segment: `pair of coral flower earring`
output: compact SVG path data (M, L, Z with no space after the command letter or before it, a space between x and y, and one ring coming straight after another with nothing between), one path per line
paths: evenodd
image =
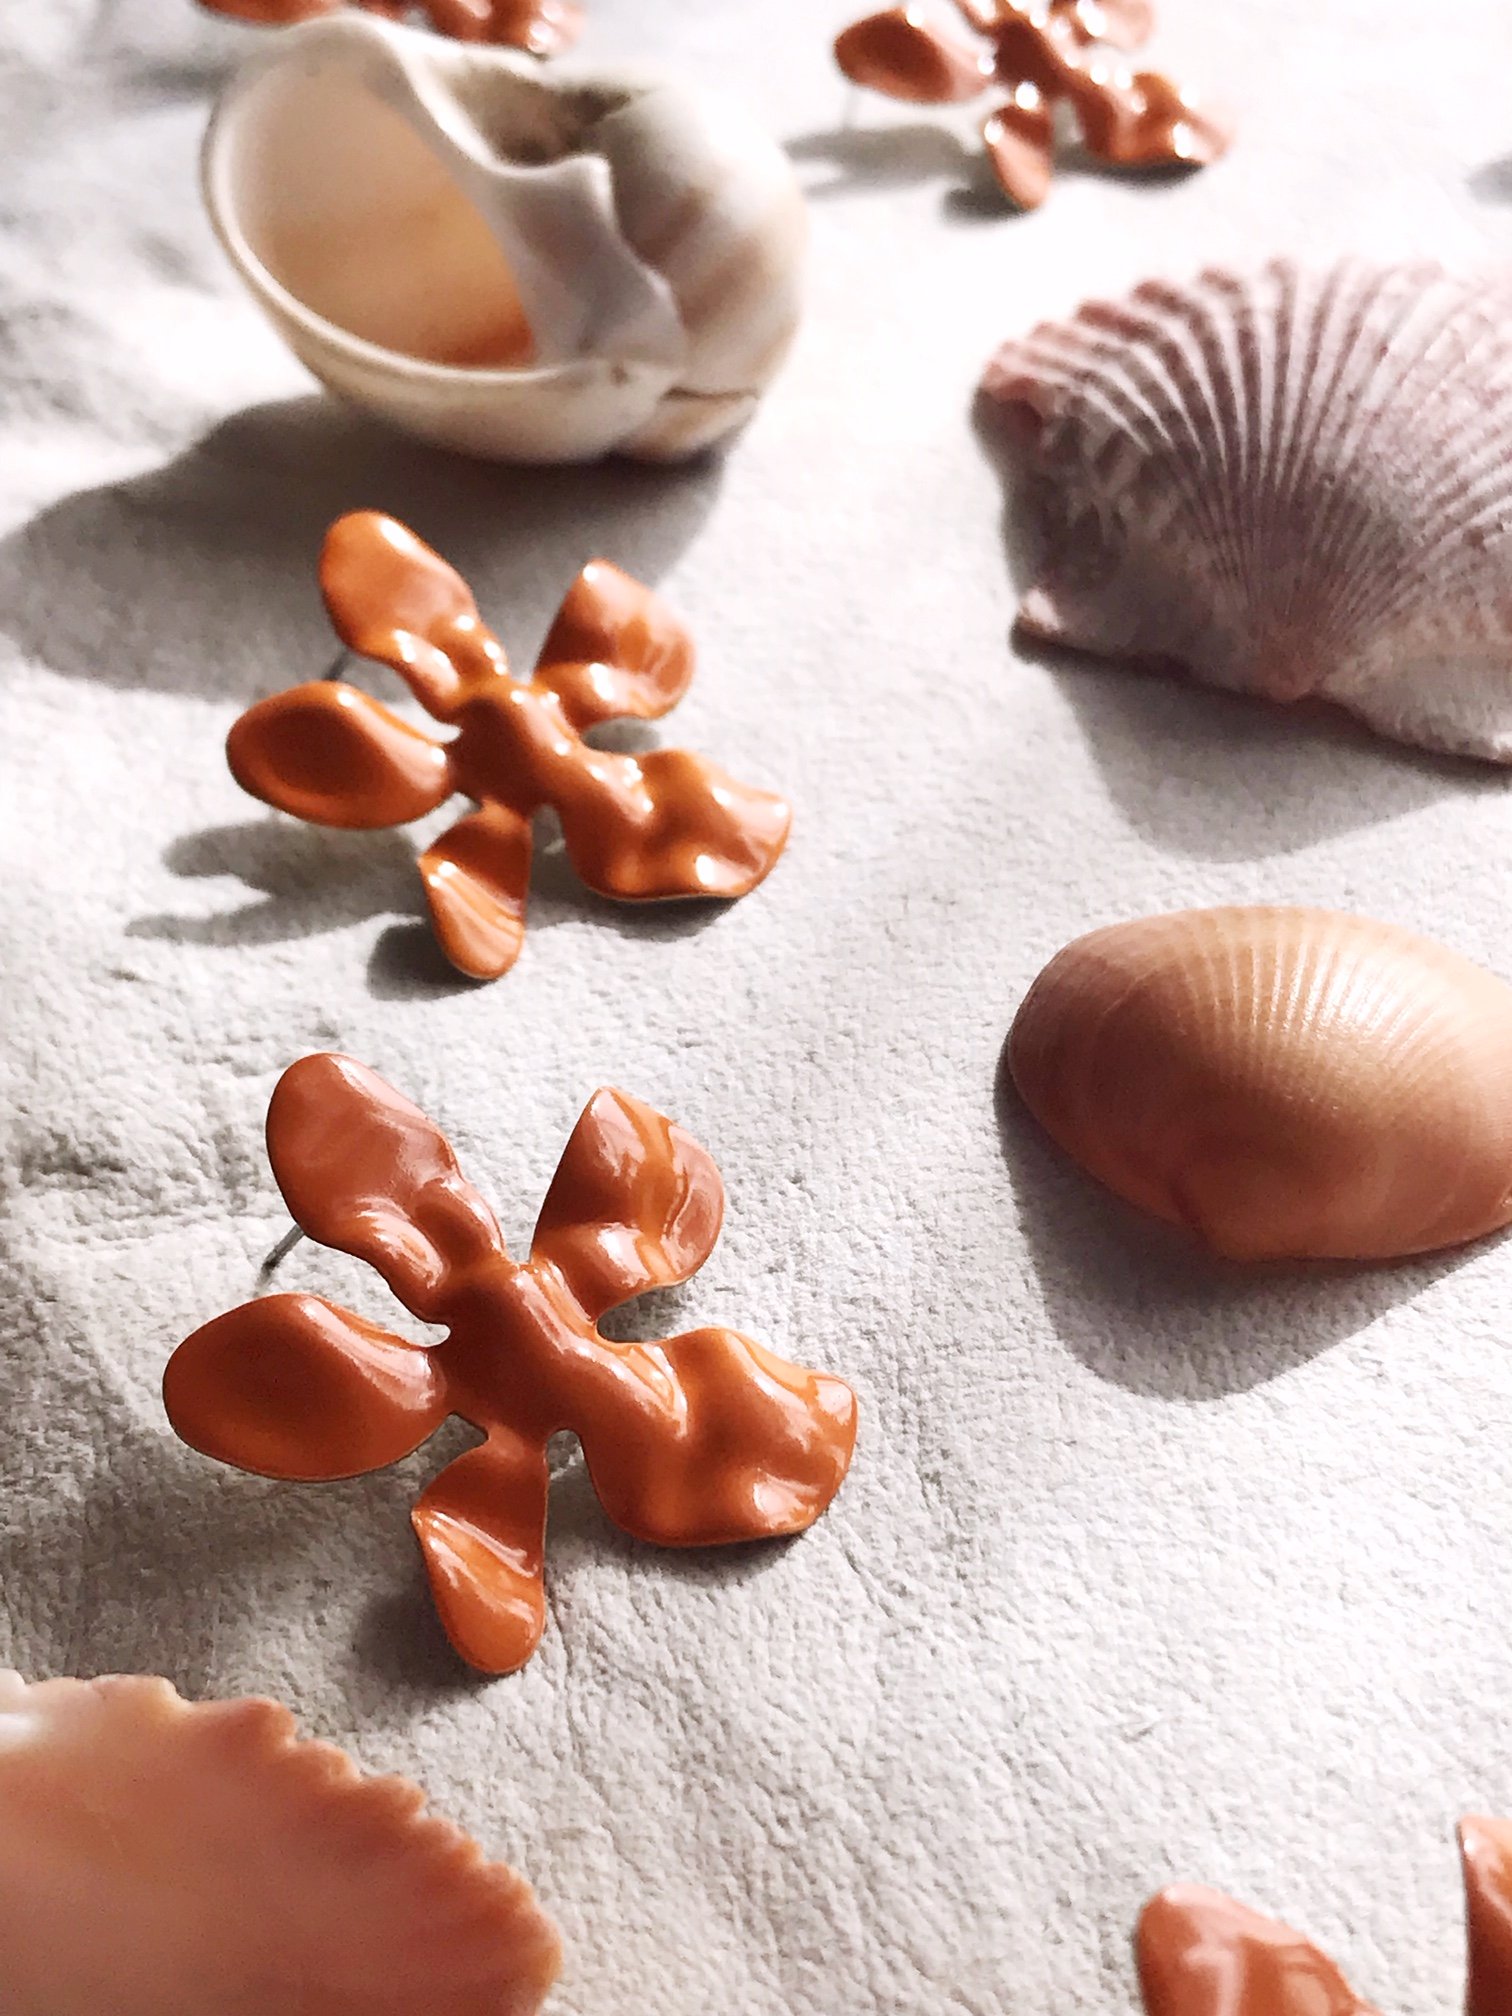
M509 1260L496 1221L431 1121L363 1064L328 1054L295 1063L276 1087L268 1118L269 1159L298 1227L372 1265L411 1314L448 1331L441 1344L424 1348L313 1295L264 1296L202 1327L173 1354L164 1396L175 1429L200 1451L263 1475L315 1481L356 1475L404 1458L455 1412L485 1435L426 1488L412 1516L442 1621L459 1652L484 1671L512 1671L532 1654L542 1631L548 1438L572 1428L605 1511L633 1536L665 1546L713 1545L799 1532L821 1515L846 1475L855 1439L855 1396L839 1379L789 1364L737 1333L714 1327L648 1343L613 1343L597 1327L610 1308L691 1277L713 1251L724 1195L712 1158L680 1128L626 1094L603 1089L590 1101L562 1155L524 1264ZM479 804L424 851L419 864L440 943L461 970L486 977L507 971L522 945L534 812L555 807L570 857L592 889L613 897L739 896L767 874L787 838L788 806L681 750L633 757L590 748L583 732L617 716L655 717L679 699L693 673L692 641L664 602L605 562L592 563L569 591L530 681L516 682L462 579L401 524L368 511L340 519L325 540L320 582L346 646L396 669L428 712L457 731L444 742L341 681L316 681L258 703L232 727L227 750L237 779L275 807L332 826L377 827L422 817L460 790Z

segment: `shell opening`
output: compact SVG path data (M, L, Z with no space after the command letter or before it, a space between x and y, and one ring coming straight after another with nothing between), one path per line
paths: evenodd
M344 332L391 352L446 366L480 369L523 368L536 360L537 347L509 262L481 213L409 122L358 79L326 67L269 72L247 97L218 167L230 208L252 257L303 307Z

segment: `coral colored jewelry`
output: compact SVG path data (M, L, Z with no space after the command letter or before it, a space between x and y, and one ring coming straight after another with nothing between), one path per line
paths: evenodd
M511 1262L490 1209L462 1176L449 1145L430 1120L363 1064L323 1053L293 1064L276 1087L268 1114L269 1160L294 1219L312 1238L369 1262L413 1315L448 1330L440 1344L420 1347L314 1295L280 1294L257 1299L205 1325L176 1349L164 1375L164 1400L175 1431L199 1451L251 1471L284 1479L335 1480L386 1466L413 1452L454 1412L478 1427L485 1440L444 1469L411 1513L444 1627L462 1657L489 1673L515 1670L531 1656L542 1633L548 1437L565 1428L578 1433L591 1480L607 1514L636 1538L666 1546L714 1545L798 1533L819 1518L846 1476L855 1437L855 1396L839 1378L793 1366L733 1331L710 1327L652 1343L609 1342L597 1330L602 1315L641 1293L688 1280L711 1254L721 1225L724 1189L712 1160L683 1130L622 1092L599 1090L572 1133L540 1213L528 1261Z

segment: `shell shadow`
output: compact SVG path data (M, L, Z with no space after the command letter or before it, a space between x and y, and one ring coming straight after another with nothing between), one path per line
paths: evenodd
M1143 1396L1191 1404L1213 1401L1263 1385L1351 1337L1465 1263L1471 1248L1385 1266L1309 1263L1242 1266L1205 1253L1177 1230L1136 1211L1081 1170L1050 1141L1022 1104L1011 1078L1006 1041L997 1065L994 1095L1000 1142L1049 1325L1064 1347L1095 1375Z
M1146 840L1167 854L1203 861L1245 861L1300 851L1327 839L1406 816L1446 794L1488 795L1508 789L1507 773L1491 766L1386 742L1336 708L1320 705L1283 706L1254 696L1231 695L1152 668L1100 663L1075 653L1019 644L1015 655L1048 668L1068 703L1111 796L1126 819Z
M690 542L715 502L723 466L716 455L673 468L612 460L592 465L532 468L479 463L387 432L365 417L316 395L252 407L223 421L161 470L78 493L46 509L0 543L0 602L6 629L23 651L58 673L119 688L246 700L323 673L333 644L314 579L320 542L329 523L348 508L382 507L411 524L467 576L516 662L528 663L564 590L587 559L602 554L644 580L657 580Z
M1243 861L1300 851L1329 838L1404 817L1447 794L1495 794L1508 789L1508 773L1491 765L1387 741L1335 706L1311 702L1289 705L1208 687L1173 666L1102 659L1014 633L1011 652L1018 665L1046 668L1065 695L1110 795L1132 827L1162 852L1192 860ZM992 402L979 394L973 416L980 448L1003 485L1002 537L1012 586L1021 597L1033 580L1034 532L1018 437Z

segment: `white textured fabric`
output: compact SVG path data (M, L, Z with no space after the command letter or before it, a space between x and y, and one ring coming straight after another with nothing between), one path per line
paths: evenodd
M1200 691L1013 653L999 486L969 417L979 367L1006 334L1147 274L1285 249L1484 258L1512 248L1512 17L1504 0L1164 0L1160 57L1231 101L1243 124L1232 158L1195 180L1143 186L1067 170L1038 216L1005 217L957 145L970 120L853 100L827 61L834 0L595 0L585 56L643 55L745 90L796 148L814 197L812 308L795 360L723 466L500 473L397 442L317 399L220 260L197 204L194 156L210 93L252 33L198 18L186 0L0 0L3 749L3 1300L0 1304L0 1657L35 1675L157 1669L193 1693L271 1691L372 1765L402 1769L536 1882L568 1941L562 2015L1102 2016L1134 2007L1128 1939L1142 1897L1174 1876L1211 1880L1310 1929L1386 2010L1450 2016L1462 1978L1452 1819L1466 1807L1512 1813L1512 1247L1321 1280L1221 1273L1120 1211L994 1104L998 1053L1016 1001L1045 957L1097 922L1192 903L1274 897L1358 907L1423 929L1512 974L1507 782ZM322 1489L244 1479L177 1445L157 1393L176 1339L245 1296L283 1221L260 1141L267 1095L285 1063L323 1046L368 1059L437 1117L518 1241L587 1093L614 1082L675 1114L714 1149L731 1192L725 1240L674 1316L729 1323L854 1381L864 1413L856 1468L829 1516L794 1544L678 1558L628 1544L569 1467L553 1494L546 1641L518 1678L469 1678L435 1624L404 1514L446 1445L374 1479ZM484 989L448 977L421 927L408 835L328 835L262 811L232 784L220 743L241 705L325 667L331 645L312 579L318 533L340 508L391 508L461 565L522 660L580 562L600 552L669 590L702 640L701 676L665 732L796 803L794 843L769 884L713 921L594 904L548 861L517 971ZM282 1278L381 1309L356 1266L303 1247Z

